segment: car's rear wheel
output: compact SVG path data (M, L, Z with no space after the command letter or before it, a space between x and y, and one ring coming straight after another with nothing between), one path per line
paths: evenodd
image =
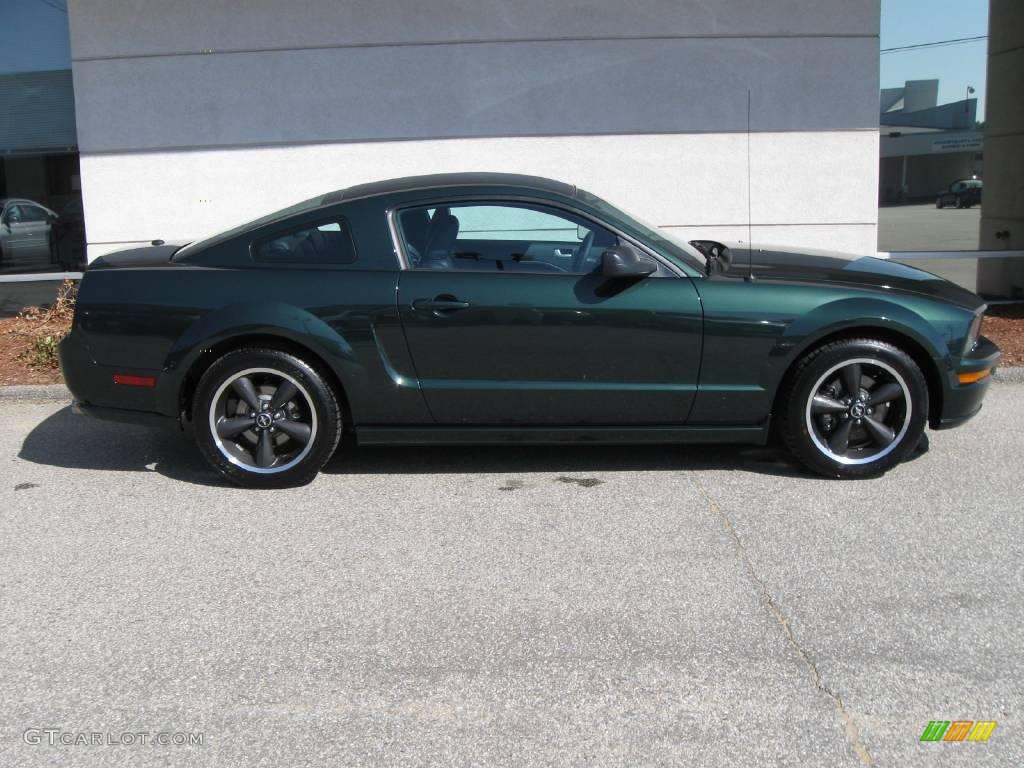
M196 442L205 459L224 477L236 484L252 487L280 487L300 485L310 482L334 452L342 431L341 410L332 387L318 370L298 357L280 350L245 348L228 353L215 362L205 373L197 386L193 409Z
M941 197L938 197L936 200L935 207L938 209L942 209L944 206L943 201Z
M783 440L793 455L806 467L824 476L857 478L877 475L896 465L912 452L921 440L928 414L928 390L923 374L912 358L897 347L878 339L846 339L825 345L805 356L796 366L781 397L780 427Z

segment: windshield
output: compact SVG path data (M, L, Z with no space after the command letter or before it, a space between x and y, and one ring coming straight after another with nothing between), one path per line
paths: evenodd
M599 197L583 190L578 190L577 195L580 199L597 209L604 215L638 233L660 251L666 252L701 272L705 271L707 260L702 253L674 233L650 223L611 204Z
M305 200L283 209L276 211L197 241L192 242L180 248L174 253L174 257L184 256L230 239L249 230L272 222L279 219L319 207L323 200L323 195Z

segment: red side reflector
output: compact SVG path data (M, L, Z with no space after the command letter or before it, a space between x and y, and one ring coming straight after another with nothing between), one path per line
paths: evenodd
M155 387L156 381L156 377L146 376L140 376L117 374L113 374L113 380L115 384L143 387Z

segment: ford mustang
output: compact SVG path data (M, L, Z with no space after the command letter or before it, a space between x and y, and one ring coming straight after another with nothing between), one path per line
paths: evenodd
M61 364L77 411L105 418L189 426L204 458L229 481L250 486L298 485L312 480L348 432L359 444L724 442L781 445L810 470L830 477L865 477L887 471L915 450L925 430L957 426L978 412L1000 354L980 332L985 306L976 295L931 274L874 257L846 258L830 253L679 239L574 186L535 177L477 173L408 178L367 184L321 196L181 248L161 243L97 258L83 275L72 330L60 345Z

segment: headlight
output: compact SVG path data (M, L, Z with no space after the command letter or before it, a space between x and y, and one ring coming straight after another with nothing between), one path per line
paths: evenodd
M987 304L977 310L969 328L964 349L964 355L968 354L975 346L980 335Z

